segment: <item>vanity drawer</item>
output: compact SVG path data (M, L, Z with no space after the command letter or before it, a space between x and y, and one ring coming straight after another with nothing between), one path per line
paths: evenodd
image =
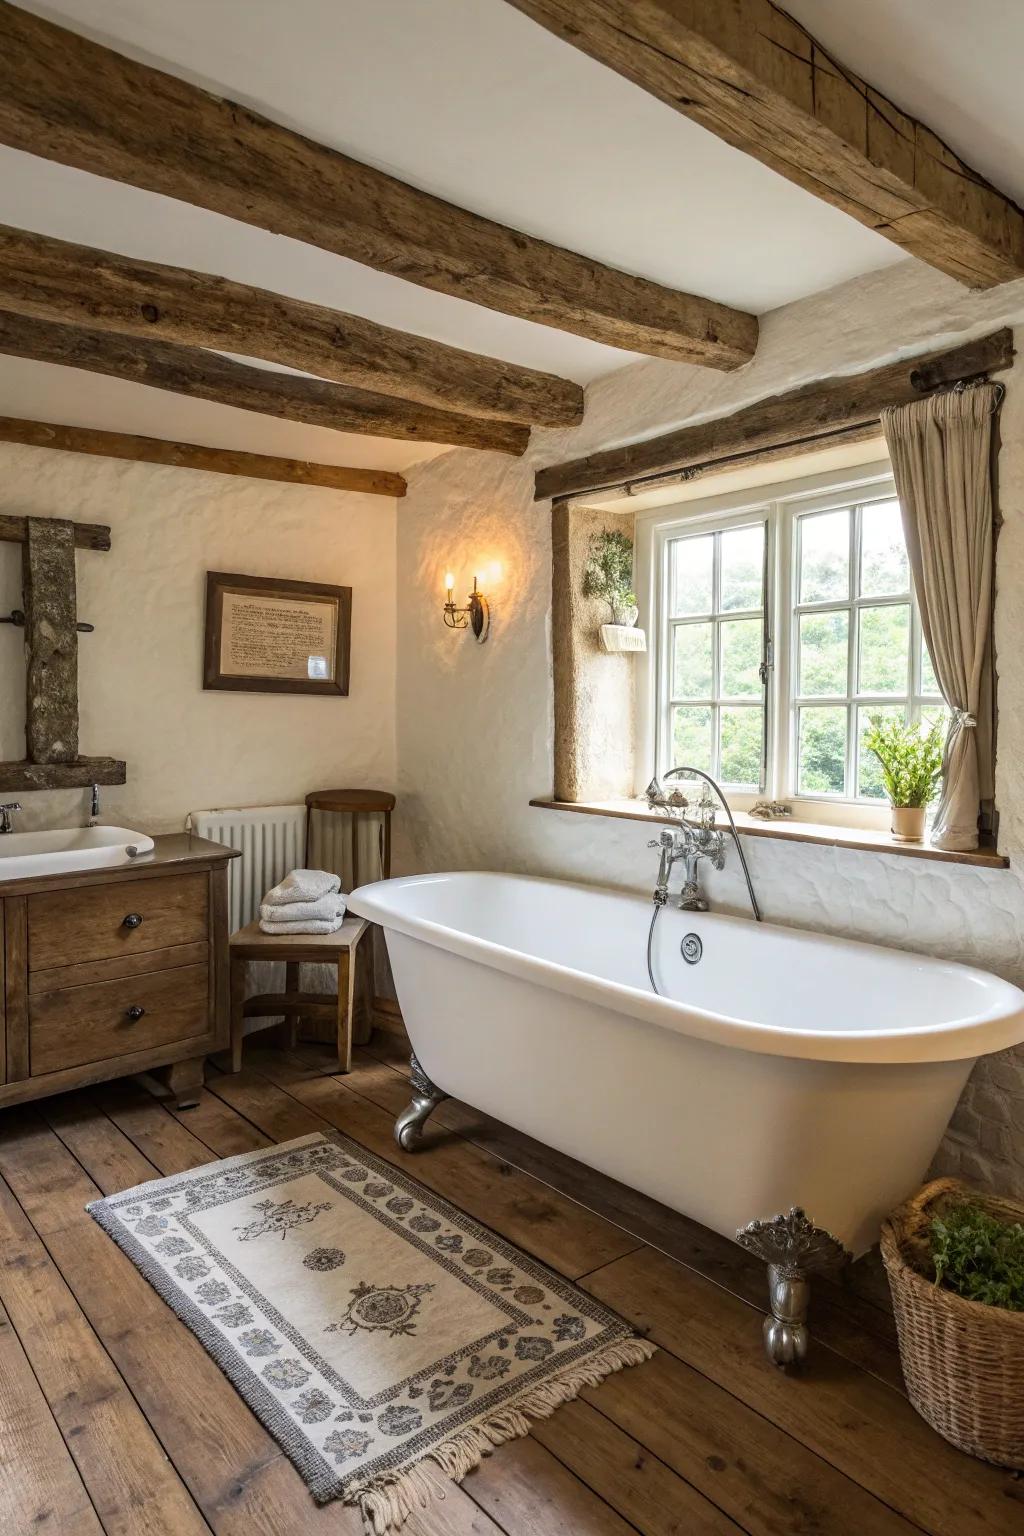
M198 964L123 979L35 994L28 999L30 1075L36 1076L92 1062L112 1058L207 1034L211 1030L208 965Z
M182 874L168 877L113 881L109 884L30 895L27 900L29 970L51 968L202 941L208 937L208 883L206 874Z

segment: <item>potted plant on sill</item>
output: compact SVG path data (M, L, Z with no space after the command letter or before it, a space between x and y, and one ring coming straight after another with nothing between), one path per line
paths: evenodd
M943 756L944 734L941 720L936 720L929 727L909 726L899 719L887 719L875 714L871 718L863 743L878 761L891 809L891 832L896 841L923 841L928 803L935 797L941 777Z
M954 1179L938 1179L890 1215L882 1225L881 1250L892 1293L902 1366L911 1403L930 1425L960 1450L1002 1466L1024 1471L1024 1203L974 1189Z

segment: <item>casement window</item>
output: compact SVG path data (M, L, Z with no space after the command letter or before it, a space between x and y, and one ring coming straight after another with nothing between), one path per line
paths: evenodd
M637 526L638 571L650 632L646 683L641 689L641 737L648 744L640 778L684 763L704 769L721 782L740 809L760 796L801 803L798 814L829 818L829 807L847 809L832 819L861 819L885 800L876 762L863 748L864 732L873 716L931 720L946 715L923 640L895 491L888 465L878 465L640 514Z

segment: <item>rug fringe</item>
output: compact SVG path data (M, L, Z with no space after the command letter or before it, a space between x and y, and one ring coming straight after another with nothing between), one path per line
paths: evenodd
M575 1398L584 1386L596 1386L609 1374L651 1358L656 1347L647 1340L635 1337L612 1342L601 1352L535 1386L512 1405L506 1405L487 1418L466 1427L407 1470L358 1492L357 1497L366 1530L374 1536L386 1536L398 1530L413 1511L425 1508L433 1497L444 1498L449 1482L460 1483L496 1446L528 1434L532 1422L548 1418L559 1406Z

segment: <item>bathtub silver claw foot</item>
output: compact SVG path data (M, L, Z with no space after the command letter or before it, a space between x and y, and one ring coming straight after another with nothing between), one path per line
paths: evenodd
M413 1093L411 1103L397 1118L394 1129L395 1140L405 1152L414 1152L420 1141L424 1124L435 1108L449 1096L435 1086L423 1070L414 1052L410 1058L410 1083Z
M808 1352L809 1334L806 1323L810 1292L809 1274L835 1270L853 1257L839 1240L825 1230L814 1226L800 1207L792 1207L788 1214L781 1213L770 1219L752 1221L736 1233L736 1240L742 1247L767 1263L771 1314L764 1319L763 1336L768 1358L779 1367L792 1369L802 1364Z

